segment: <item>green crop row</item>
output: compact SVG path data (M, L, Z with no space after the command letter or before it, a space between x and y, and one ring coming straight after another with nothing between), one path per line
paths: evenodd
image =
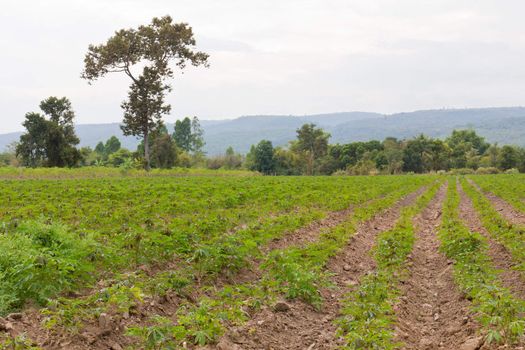
M442 222L439 232L439 237L441 241L441 249L448 258L454 261L454 279L472 303L481 323L487 333L486 342L502 342L511 343L523 337L525 326L523 316L525 312L525 301L514 298L508 289L502 287L498 280L498 272L492 267L490 259L487 254L487 239L477 232L471 232L461 221L458 214L460 199L456 187L455 178L449 181L448 195L444 205Z
M511 254L513 258L518 264L516 268L525 273L525 227L514 226L503 218L494 208L489 200L479 192L462 177L461 184L464 190L471 200L484 226L493 238L502 244Z
M525 213L525 175L521 174L507 174L503 175L492 176L486 175L468 176L485 191L490 192L500 197L510 203L514 207L520 211Z
M128 334L140 337L144 347L148 349L175 347L186 341L202 345L216 341L227 326L234 324L242 324L249 316L253 312L263 304L269 304L281 294L290 299L299 298L318 306L321 302L319 289L327 283L324 267L329 258L334 255L344 246L359 224L391 205L402 196L431 181L433 178L419 178L403 183L398 178L382 189L384 196L355 208L349 220L329 230L322 232L317 240L302 247L292 247L273 251L263 258L261 266L263 277L257 281L225 287L202 298L195 303L188 303L179 309L175 318L177 322L161 317L154 317L152 325L131 327ZM364 195L361 202L367 200Z
M29 179L74 179L97 178L120 177L126 176L131 177L186 176L258 176L259 174L251 171L239 170L217 170L190 168L154 169L147 171L140 169L128 169L104 167L61 168L34 168L0 167L0 179L14 179L18 180Z
M262 178L184 178L120 179L0 182L4 195L0 200L0 215L5 222L0 233L0 248L9 253L0 257L1 275L0 284L1 314L21 307L26 300L32 299L41 304L61 291L74 290L100 277L98 271L103 271L106 279L108 272L131 269L145 262L161 263L175 259L193 267L189 278L196 274L199 278L242 267L248 257L256 253L259 245L272 238L324 216L328 211L341 209L364 198L371 198L379 194L389 179L378 177L367 181L362 178L343 179L318 178L312 181ZM58 240L60 244L46 245L45 239ZM60 241L66 237L76 243L68 245ZM41 230L38 234L30 233L28 227ZM33 215L41 218L35 221L29 219ZM25 247L20 250L12 248L17 246ZM41 238L56 235L52 238Z
M326 215L326 209L319 209L307 203L295 202L296 206L301 203L304 207L290 212L285 212L278 215L263 218L233 232L220 235L202 235L199 240L189 240L182 236L177 245L177 257L180 265L174 270L170 268L152 278L127 273L111 282L110 286L122 286L118 289L106 288L81 300L60 298L51 309L46 310L48 327L63 326L74 330L79 327L80 320L95 317L116 305L109 301L121 299L105 297L106 295L118 292L123 288L138 288L148 295L161 295L172 289L180 289L181 281L186 290L192 288L194 280L211 279L219 273L232 274L248 264L250 260L260 255L259 247L263 246L269 241L280 237L288 232L292 231ZM395 181L391 179L377 179L375 186L362 187L357 183L366 184L363 179L353 180L353 191L346 194L342 193L338 196L334 196L329 192L324 195L331 195L331 206L337 208L359 203L388 193L399 186L400 178ZM321 198L322 186L309 194L308 198L315 196ZM132 293L127 293L131 298L124 300L124 304L137 303ZM421 182L423 178L416 178L415 182Z
M395 322L393 309L398 297L398 286L400 279L406 272L406 259L412 250L415 237L412 218L426 207L437 192L442 183L438 182L418 198L414 204L403 209L397 223L391 230L383 232L378 236L373 252L377 267L376 271L372 274L367 275L361 280L358 288L346 295L343 301L342 316L337 320L338 328L338 335L344 338L343 349L396 349L400 346L393 341L393 323Z

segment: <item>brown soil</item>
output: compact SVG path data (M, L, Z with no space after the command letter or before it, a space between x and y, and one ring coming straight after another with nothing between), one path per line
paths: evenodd
M253 316L244 326L230 330L217 346L218 349L273 349L332 349L342 344L341 340L336 337L336 327L333 321L338 317L341 306L340 302L344 295L358 284L360 278L366 273L375 269L374 259L369 253L374 244L377 233L393 228L399 216L401 208L413 203L424 190L423 188L418 191L407 196L391 207L360 226L344 249L327 264L328 271L333 274L332 280L334 288L326 288L321 291L324 301L320 311L299 300L287 301L286 304L289 310L284 312L278 312L268 307Z
M500 214L504 218L511 224L521 226L525 226L525 213L522 212L516 209L510 204L498 196L492 193L487 191L483 191L475 182L468 178L468 182L476 188L480 192L486 196L491 202L494 207Z
M316 240L322 230L329 229L338 225L341 223L353 212L355 205L353 205L348 208L343 210L329 213L325 218L315 221L304 227L298 229L291 233L287 234L282 237L273 240L261 249L264 253L277 249L281 249L290 246L300 246ZM371 200L360 205L365 205L372 200Z
M168 317L173 317L180 305L188 299L193 302L205 295L212 295L213 291L226 284L243 283L256 280L262 276L258 267L260 262L253 260L250 268L246 268L233 275L222 275L212 281L197 281L194 292L186 298L182 298L174 293L170 293L164 297L148 301L131 311L129 316L124 317L120 313L110 312L107 316L108 324L102 328L99 320L87 320L78 334L72 335L60 330L49 331L40 326L44 317L34 308L23 313L21 320L10 322L14 328L8 333L15 335L25 333L40 346L46 349L73 349L77 350L96 349L118 349L132 344L133 339L124 335L125 329L129 326L140 324L144 326L151 315L160 315ZM348 209L329 213L325 218L315 221L304 227L298 229L268 243L268 245L262 248L263 253L276 249L281 249L288 246L305 244L315 240L323 230L336 226L345 220L356 207L351 205ZM167 269L177 269L178 262L173 262L163 268L153 268L145 267L149 276ZM211 284L213 288L204 288Z
M477 232L486 237L489 245L488 254L495 268L501 271L499 275L502 285L512 291L514 295L525 300L525 283L522 275L519 271L512 269L516 265L510 253L504 246L493 239L490 233L486 230L473 206L472 202L458 182L457 186L460 197L459 215L471 232Z
M412 350L443 349L460 349L463 345L476 337L477 324L473 320L473 315L469 310L470 304L464 297L455 284L452 272L452 262L439 252L440 244L436 236L436 230L441 220L441 210L446 194L446 185L444 185L426 209L413 219L416 230L416 240L413 251L409 258L409 278L401 286L401 296L399 304L395 306L397 320L396 331L396 340L405 344L403 349Z

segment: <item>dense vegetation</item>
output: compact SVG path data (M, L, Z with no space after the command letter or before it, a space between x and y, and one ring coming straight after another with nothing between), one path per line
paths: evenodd
M0 314L5 315L32 305L42 307L43 327L62 334L74 334L90 324L98 324L107 313L114 318L133 319L124 330L126 336L147 349L176 348L185 343L202 345L218 342L230 327L243 325L251 315L281 299L301 300L319 310L324 305L326 288L332 288L327 265L348 243L361 225L392 206L401 198L420 189L420 194L413 203L401 209L399 218L392 228L378 234L372 252L376 266L341 302L341 316L333 321L347 349L355 349L367 346L383 349L397 349L392 328L396 321L393 308L399 295L398 283L407 273L406 260L414 245L415 233L412 218L427 206L446 179L438 176L277 177L241 176L242 172L223 172L224 176L184 176L176 171L130 171L125 178L119 169L97 168L24 170L18 173L0 172L2 197L0 201L0 249L5 252L0 259ZM487 256L487 237L468 230L458 217L458 196L455 177L450 177L439 236L442 250L454 263L454 275L458 285L467 295L479 317L487 341L513 343L523 336L523 303L498 282L498 275ZM505 224L505 219L492 209L491 204L464 178L457 183L464 188L493 238L508 247L519 270L523 265L523 245L520 228ZM354 208L344 219L300 244L291 244L271 249L266 247L290 234L350 206ZM181 300L173 313L147 311L147 319L140 318L141 306L175 297ZM497 175L497 189L506 198L523 200L522 194L510 194L502 189L523 184L523 175ZM232 284L236 276L247 269L258 271L257 275ZM472 180L484 186L489 176L473 176ZM26 342L25 338L8 338L3 342Z
M137 266L172 259L174 253L181 258L193 260L196 266L192 273L202 275L219 272L224 268L243 264L244 254L254 254L260 237L247 238L247 234L262 234L261 228L284 230L320 216L328 210L341 209L349 203L356 202L378 194L381 190L393 188L391 183L408 183L409 179L398 178L394 181L383 178L368 180L363 179L281 178L267 179L260 177L181 177L171 180L162 176L124 179L83 179L62 181L46 180L5 181L0 184L3 195L0 204L0 215L4 221L0 243L3 251L10 252L1 259L3 277L0 292L3 312L19 307L29 298L43 304L48 297L62 290L81 286L93 281L94 275L85 273L96 267L105 274L129 267L129 260ZM248 227L225 239L223 233L243 225ZM261 223L260 216L272 214L270 218ZM246 253L238 249L246 245ZM373 183L378 188L367 188ZM25 248L17 251L16 246Z
M198 118L178 120L172 133L162 124L149 134L150 166L154 168L167 168L180 167L184 168L235 169L254 170L264 174L281 175L362 175L441 172L450 171L463 174L473 173L486 174L505 172L525 172L525 149L519 147L491 145L471 130L456 130L444 140L428 138L423 135L413 139L403 140L388 138L382 141L355 142L346 144L329 144L330 135L313 124L306 124L297 130L297 139L291 142L288 147L274 147L270 141L264 140L253 146L246 156L237 153L230 146L222 156L207 157L203 151L204 137ZM94 149L87 147L77 150L68 144L47 150L45 145L28 144L28 140L34 140L46 134L46 129L28 128L28 132L22 136L21 141L16 148L16 154L9 152L0 154L0 165L49 166L99 166L122 167L126 169L141 168L144 164L144 142L140 143L135 152L122 148L120 140L113 136L104 143L100 142ZM58 153L64 155L74 154L76 158L53 158L53 149L58 149ZM29 113L27 118L32 118L33 113ZM59 101L68 101L64 98Z

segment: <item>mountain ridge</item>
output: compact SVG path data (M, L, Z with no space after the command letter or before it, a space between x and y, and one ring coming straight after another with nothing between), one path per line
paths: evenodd
M210 155L222 154L228 146L232 146L237 152L246 153L251 145L268 138L276 146L283 146L295 138L297 128L306 123L314 123L323 128L332 135L330 143L346 143L354 141L381 140L389 136L400 138L408 138L423 134L433 137L443 138L449 135L453 129L473 129L492 143L509 144L525 146L525 107L491 107L487 108L478 108L425 110L387 114L368 112L343 112L297 116L291 115L254 115L222 120L201 120L206 143L205 150ZM98 142L107 140L111 136L115 135L121 140L123 147L134 149L140 140L133 137L124 137L119 127L120 123L108 123L106 124L79 124L75 126L77 134L81 140L80 145L94 147ZM0 151L5 149L11 142L18 140L22 132L0 134ZM173 123L166 123L168 130L173 131Z

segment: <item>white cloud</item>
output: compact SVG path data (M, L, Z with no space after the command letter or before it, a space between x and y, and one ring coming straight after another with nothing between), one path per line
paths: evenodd
M77 113L77 121L81 123L120 121L120 102L125 98L128 82L125 77L109 76L90 86L79 77L87 45L105 41L115 30L147 23L154 16L170 15L193 26L200 47L211 54L210 69L188 69L185 74L176 77L169 101L173 106L171 120L184 115L198 115L203 118L233 117L245 114L297 114L357 110L389 112L427 108L504 105L522 105L525 86L525 22L521 19L525 9L523 1L471 0L328 0L199 0L112 0L50 0L46 1L3 0L0 16L0 103L1 117L0 132L19 130L25 112L37 109L39 101L51 95L70 96Z

